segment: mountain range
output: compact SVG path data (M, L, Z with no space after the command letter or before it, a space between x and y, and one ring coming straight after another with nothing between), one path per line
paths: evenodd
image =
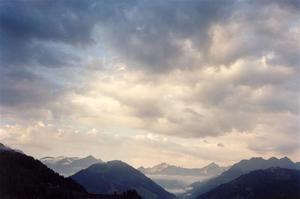
M51 157L42 158L44 163L29 156L20 151L15 150L0 143L0 199L27 199L38 198L47 199L54 198L59 199L63 198L70 199L172 199L176 197L164 189L153 181L147 176L140 171L142 171L152 176L168 176L170 177L179 176L183 178L196 174L200 176L212 174L222 168L213 163L205 167L198 169L188 169L169 165L165 163L149 168L140 168L138 170L121 161L115 161L103 162L91 156L85 158ZM269 159L255 158L238 162L222 173L212 178L190 184L190 190L183 194L177 194L179 198L194 199L293 199L300 198L300 162L295 163L286 157L280 159L273 157ZM87 163L92 164L77 172L73 175L67 178L60 175L46 166L45 164L68 165L78 165L84 167ZM165 179L165 187L171 184ZM172 181L175 186L181 186L178 181L179 185Z
M71 178L83 186L88 192L93 193L105 193L110 194L116 192L122 192L129 189L133 189L137 191L144 199L150 199L154 198L159 199L171 199L175 198L175 196L166 191L142 173L129 165L121 161L110 161L105 163L100 163L94 164L89 167L74 174Z
M147 168L141 167L137 169L139 170L145 174L158 175L173 175L192 176L215 176L220 174L227 169L225 168L227 167L221 167L213 162L213 163L210 164L202 168L185 168L167 164L166 163L162 163L152 167Z
M125 163L118 161L112 161L105 163L100 159L96 159L96 158L92 156L88 156L84 158L59 156L57 157L45 157L40 159L41 163L42 162L50 168L55 171L62 175L66 176L70 176L76 174L73 176L78 176L77 172L83 170L87 170L91 166L95 167L94 164L101 163L100 166L106 165L106 167L111 167L111 172L107 177L106 175L104 181L108 182L105 184L101 184L101 179L96 179L97 183L102 185L99 187L101 188L97 187L97 191L91 191L90 187L84 187L92 193L110 194L115 192L119 193L135 187L130 184L126 184L118 180L122 179L133 178L129 176L133 174L129 174L126 177L118 176L117 175L118 179L113 179L115 180L110 182L106 179L111 179L111 177L114 173L118 172L114 166L116 166L117 162L120 164L119 167L130 167ZM144 197L149 198L149 195L156 195L160 196L163 195L165 198L165 195L155 192L166 192L163 194L170 194L162 189L162 188L157 185L155 185L159 187L153 188L146 197L144 194ZM106 189L107 185L111 187L111 189ZM141 193L146 193L146 188L142 188L145 190ZM141 183L144 179L138 179ZM115 185L117 184L119 185L116 188ZM81 181L77 181L80 183L81 185ZM154 187L153 183L151 187ZM100 170L104 168L99 168ZM115 164L112 163L115 162Z
M144 173L148 177L171 193L175 194L184 193L190 184L197 181L202 181L216 176L220 174L229 167L221 167L215 163L211 163L204 167L200 168L185 168L165 163L162 163L151 167L146 168L142 167L138 168L138 170Z
M216 187L220 185L231 181L243 175L255 170L266 169L272 167L277 167L291 169L299 169L299 164L297 163L292 162L289 158L285 157L280 159L272 157L272 158L268 159L258 158L252 158L248 160L243 160L233 165L231 168L224 172L220 175L214 178L204 181L200 182L196 182L191 185L191 190L186 193L185 192L185 197L188 198L192 198L192 199L196 198L200 195L211 190Z
M238 199L269 199L273 198L282 199L293 199L300 198L300 171L296 170L286 169L277 167L273 167L265 170L256 170L249 173L241 176L236 179L224 184L218 186L210 191L199 196L197 199Z
M126 190L125 192L118 194L91 194L86 191L83 186L80 185L70 178L66 178L54 172L38 160L10 148L0 143L0 199L31 199L35 198L48 199L120 199L142 199L135 190Z
M62 156L54 157L45 157L40 159L41 163L42 162L50 168L55 171L64 176L69 176L74 174L77 172L90 166L93 164L103 162L101 159L97 159L91 155L83 158L75 157L66 157Z
M0 153L0 195L2 199L5 198L9 199L16 198L50 198L83 198L87 193L83 187L75 182L71 179L67 179L61 176L53 171L49 169L43 164L39 161L33 158L12 150L1 150ZM5 147L0 147L2 149Z

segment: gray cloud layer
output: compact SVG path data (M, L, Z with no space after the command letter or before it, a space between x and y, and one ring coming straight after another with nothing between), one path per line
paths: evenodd
M0 106L3 119L12 120L17 118L21 120L50 118L59 124L63 118L69 122L81 119L81 115L98 118L97 122L105 120L114 124L122 123L131 127L149 130L158 133L186 137L218 136L237 130L241 132L274 132L278 135L283 132L288 136L297 136L299 129L296 119L299 113L299 49L299 20L300 2L296 0L278 1L241 1L235 0L221 1L217 0L157 1L33 1L4 1L0 3ZM124 64L125 72L112 70L108 72L96 64L95 71L90 71L89 55L93 61L104 54ZM277 145L249 142L249 148L256 151L273 150L288 153L297 150L297 147L288 147L290 140L279 144L279 135L274 141ZM278 118L282 120L288 119L289 126L280 125ZM88 103L83 100L91 100L90 107L81 108ZM91 56L88 52L92 49L96 49ZM101 78L99 74L105 73L106 78ZM95 86L89 81L98 82ZM264 134L259 140L266 139ZM97 107L100 102L105 105Z
M231 62L243 56L260 55L270 48L278 54L278 61L288 61L292 64L298 64L297 53L292 49L281 49L285 42L276 41L284 36L285 32L280 29L272 31L271 27L265 26L270 20L274 19L274 15L268 12L269 8L279 12L281 8L286 9L291 14L284 13L280 28L289 28L293 22L284 20L293 20L297 23L299 7L299 1L238 1L176 1L111 1L61 1L57 2L49 1L6 1L1 3L1 65L12 65L34 63L46 66L65 65L75 58L54 45L54 47L44 42L61 43L79 47L87 46L96 42L92 35L94 29L97 24L100 34L100 41L109 43L111 48L123 57L142 66L147 66L159 71L164 71L174 67L178 67L178 62L184 53L180 42L187 39L191 40L194 49L211 61L216 60L209 51L212 44L211 26L230 22L245 23L245 31L251 30L244 36L249 42L253 39L258 39L255 43L247 43L241 50L220 60L222 63ZM191 60L185 60L180 67L189 67Z

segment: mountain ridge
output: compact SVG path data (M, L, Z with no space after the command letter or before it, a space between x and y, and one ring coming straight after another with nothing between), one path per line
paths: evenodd
M6 147L5 150L0 150L0 195L1 199L30 199L34 198L49 199L121 199L142 199L135 190L127 190L124 192L117 194L93 194L89 193L79 184L70 178L65 178L49 168L40 161L32 157ZM0 148L2 148L6 145L0 144Z
M86 188L86 190L92 193L108 193L121 192L128 189L134 189L145 199L149 198L166 199L172 199L176 197L170 193L166 191L161 187L155 183L149 178L142 173L126 163L119 160L115 160L106 162L93 164L89 167L78 172L70 177L71 178Z
M68 157L62 156L52 157L50 156L41 158L40 161L42 162L50 168L64 176L70 176L81 170L86 168L93 164L101 162L104 162L100 159L98 159L91 155L89 155L81 158L77 157Z
M221 167L215 163L213 162L201 168L186 168L165 163L161 163L152 167L144 168L146 167L139 167L138 170L139 170L145 174L158 175L174 175L193 176L199 176L203 175L208 176L212 176L217 175L221 173L226 170L226 167Z
M199 196L197 199L229 199L238 198L257 199L276 198L285 199L300 198L300 171L298 170L286 169L278 167L273 167L263 170L255 170L241 176L227 183L222 184L211 190Z
M43 164L39 161L31 157L19 152L11 150L0 151L0 192L1 198L42 198L46 199L55 198L84 198L87 193L84 188L80 185L76 183L71 179L67 179L61 176L48 168Z
M268 159L264 159L260 157L254 157L247 160L247 159L242 160L232 166L231 168L224 172L220 175L206 181L202 182L196 182L192 184L191 185L191 191L187 192L186 195L187 198L195 198L200 195L216 187L221 184L226 183L237 178L242 175L250 172L256 170L262 169L266 169L272 167L277 167L291 169L298 169L297 164L292 161L289 158L285 157L279 159L274 157L272 157Z

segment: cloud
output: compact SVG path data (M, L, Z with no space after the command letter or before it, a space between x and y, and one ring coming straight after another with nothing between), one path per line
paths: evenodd
M255 137L248 141L248 148L254 151L259 153L264 154L275 152L279 154L284 155L294 154L299 151L299 138L300 140L299 131L299 120L298 115L295 115L287 113L276 114L276 117L270 115L266 115L265 120L266 120L264 124L258 124L254 130L253 130ZM284 120L284 124L280 123Z
M217 146L222 148L225 147L224 144L220 143L218 143Z
M20 65L24 67L28 64L38 64L44 66L59 66L69 64L69 62L76 58L55 45L62 43L71 45L84 46L88 45L92 42L91 33L93 26L93 21L89 20L87 14L89 7L89 3L85 3L77 1L71 3L67 1L61 1L57 3L54 3L50 1L34 1L20 2L6 2L2 3L0 8L1 12L0 18L1 30L1 65L5 67L16 67Z
M2 72L0 76L1 78L1 82L5 83L0 85L0 100L2 105L11 107L18 106L26 106L34 102L36 107L42 106L45 102L49 100L53 100L57 97L58 93L56 92L61 92L61 88L57 85L57 88L55 89L54 85L49 82L41 77L33 74L24 70L22 71L10 71L6 73ZM50 90L48 89L51 85L52 88Z
M283 3L279 1L275 1L264 4L266 2L252 1L243 1L243 3L236 4L236 8L227 23L213 25L211 30L212 40L212 44L210 48L211 58L221 63L231 63L238 59L245 58L257 58L267 54L273 54L269 61L274 64L278 64L292 66L296 66L300 63L295 54L299 50L299 46L297 43L297 34L294 30L298 29L299 25L297 21L299 8L299 2L293 1L287 1ZM268 11L272 9L272 14ZM294 2L296 6L292 6Z
M296 29L300 25L297 22L299 6L290 6L294 4L297 5L296 1L287 1L285 4L275 1L267 3L256 1L189 1L189 3L177 1L151 2L143 1L120 13L121 17L112 18L114 25L103 23L99 28L100 36L109 39L104 40L104 44L107 44L109 50L120 56L122 60L129 63L130 67L143 68L155 72L164 72L179 68L184 69L188 69L196 67L200 67L208 63L213 64L230 64L242 58L255 58L260 57L267 53L275 54L271 62L295 66L300 62L297 58L297 52L299 48ZM282 31L284 29L289 31Z
M100 118L97 122L105 121L109 118L115 123L153 131L159 133L183 137L193 137L218 136L236 130L243 132L252 131L258 124L265 123L266 114L272 120L284 113L288 113L297 116L298 110L297 93L292 83L297 79L297 72L295 68L265 64L260 60L254 60L250 59L236 62L228 67L221 67L217 69L213 67L208 67L191 71L179 70L163 75L154 75L126 70L111 74L94 75L95 81L88 86L86 90L72 97L73 99L80 98L81 101L73 100L78 107L84 107L84 103L91 105L91 111L98 110L95 116ZM110 107L110 111L104 111L103 106ZM105 118L102 117L105 112Z
M274 54L273 62L282 64L295 65L299 64L296 51L300 49L297 43L297 23L299 5L298 1L273 1L268 4L258 1L191 1L187 3L179 1L130 1L126 2L120 1L108 2L107 1L62 1L55 3L50 1L6 2L1 4L1 56L2 64L25 65L35 63L46 66L57 66L70 64L80 58L66 48L79 48L86 47L100 43L105 50L129 63L130 67L147 68L153 71L167 71L177 68L186 68L197 67L206 63L221 63L226 64L234 62L243 57L259 57L268 52ZM67 45L65 49L61 48L62 44ZM18 57L14 54L18 50Z
M48 73L40 74L41 67L46 67L53 68L80 65L80 57L69 50L70 46L86 46L91 44L92 40L90 36L93 26L92 21L88 20L86 14L89 4L85 3L62 1L58 3L54 3L50 1L26 1L28 2L20 1L7 1L0 4L0 26L1 30L0 35L0 66L1 82L0 91L1 105L5 107L10 106L14 106L18 107L26 105L27 107L40 106L43 102L45 106L50 101L57 99L65 89L52 78L47 77ZM82 10L82 12L77 11Z
M220 149L217 145L218 140L210 140L210 143L198 145L201 140L197 139L191 140L169 137L151 133L145 133L140 131L129 134L122 133L118 134L114 132L95 128L83 130L77 130L71 126L62 128L55 126L50 123L44 123L40 121L38 122L25 125L2 125L0 128L0 137L3 143L13 147L23 149L25 153L39 157L57 154L55 155L74 156L84 156L91 154L106 161L113 159L121 159L137 167L144 165L153 165L164 161L169 163L187 167L201 167L213 161L226 165L241 159L246 155L250 157L251 153L244 147L244 142L234 143L229 143L229 147ZM243 154L235 153L237 147L241 147L240 151L243 151ZM179 156L182 162L176 161ZM228 140L233 140L231 136ZM228 143L227 139L222 139Z
M99 42L102 47L130 64L130 67L145 68L158 72L167 71L177 68L185 68L198 67L208 62L215 63L231 63L242 57L260 56L271 48L275 56L273 61L280 62L289 60L289 64L294 65L298 63L297 54L293 53L300 47L291 40L297 41L296 31L297 25L289 23L297 20L297 1L290 1L283 3L274 1L268 5L262 2L236 1L191 1L187 3L179 1L151 1L130 1L126 2L120 1L109 2L92 0L87 2L73 1L61 1L55 4L50 1L8 2L1 4L1 47L6 50L2 53L1 59L6 65L11 62L15 65L35 62L42 65L54 66L67 65L77 60L81 57L59 46L64 43L69 48L89 47ZM290 49L282 51L283 47L290 44ZM19 51L18 56L13 53L17 50ZM251 42L254 38L258 42ZM285 28L287 32L280 31ZM272 9L272 13L266 11ZM255 17L252 13L258 13ZM285 41L288 36L289 41ZM52 43L53 47L48 43Z
M154 143L158 136L164 136L186 140L193 139L212 139L213 150L219 150L218 144L224 144L225 148L232 151L239 147L245 147L245 154L260 153L293 154L297 152L297 141L285 137L295 136L299 130L297 117L299 113L299 68L299 1L192 1L92 1L34 1L8 1L0 4L0 106L2 123L25 125L37 121L50 122L60 130L56 136L73 140L67 129L72 125L79 129L88 132L80 137L86 142L91 141L84 136L99 136L98 128L119 128L129 134L133 131L146 131L139 141ZM160 147L170 145L165 154L180 154L191 161L195 157L210 158L196 152L200 148L187 149L183 146L167 143L159 143ZM233 135L234 139L240 135L244 136L243 145L231 145L218 139ZM49 139L58 139L49 132ZM103 136L107 139L113 143L113 139ZM287 125L281 121L289 121Z
M30 73L40 67L63 67L68 66L85 68L85 50L97 46L101 48L101 52L96 52L96 56L103 56L103 50L111 57L116 57L130 68L155 72L164 73L178 69L192 69L211 65L215 67L222 65L228 66L240 59L248 58L259 59L263 56L267 56L266 61L276 65L293 66L298 64L298 56L299 46L297 40L297 31L299 23L297 21L299 4L295 1L288 1L284 3L277 1L267 4L262 2L236 1L190 1L186 3L179 1L149 1L117 1L111 2L90 0L85 2L77 1L62 1L55 3L48 1L4 2L0 6L1 13L0 17L1 33L0 39L1 73L14 71ZM47 89L53 89L53 85L46 81L42 84L48 84ZM156 114L149 111L137 114ZM251 78L244 81L256 81ZM6 85L6 80L0 82ZM263 77L268 78L268 74ZM64 69L60 69L65 73Z

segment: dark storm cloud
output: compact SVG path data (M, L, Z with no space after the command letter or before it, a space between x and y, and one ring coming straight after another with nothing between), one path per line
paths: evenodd
M97 1L93 0L81 1L77 0L71 1L67 0L63 1L53 1L49 0L41 1L37 0L21 1L12 0L14 1L2 1L0 4L0 25L1 59L2 64L23 65L35 63L48 66L58 66L67 65L75 59L75 55L68 55L71 53L60 48L59 44L65 44L78 50L92 45L96 43L92 36L95 24L101 24L105 29L104 24L109 24L116 25L115 22L126 22L123 20L125 11L134 7L136 1ZM46 54L50 57L45 59Z
M182 46L182 41L186 39L192 39L193 47L205 54L205 49L209 48L210 39L209 34L209 27L213 24L227 19L230 15L232 6L235 1L219 1L215 0L211 1L205 0L203 1L141 1L130 9L125 11L123 16L114 18L114 23L106 24L104 30L100 27L104 37L108 37L107 42L112 50L124 59L129 61L130 65L141 68L148 69L155 72L164 72L169 71L175 68L190 68L191 63L187 60L183 59L184 54Z
M44 75L33 73L38 67L51 67L78 66L81 58L67 50L68 46L81 48L92 44L91 32L95 22L93 15L89 15L89 10L93 2L91 1L1 1L0 6L0 72L1 76L0 81L0 103L4 106L22 106L26 105L28 107L45 105L50 101L59 97L63 90L62 86L57 86L53 79L47 79Z
M284 64L294 66L299 62L295 53L300 46L295 45L286 50L286 36L282 29L288 29L296 25L298 16L299 6L298 1L230 1L138 1L140 2L132 6L115 16L111 17L109 21L101 21L99 29L100 35L104 38L109 38L102 41L109 46L109 49L126 61L130 67L134 67L141 68L156 72L167 72L175 68L186 69L193 67L199 67L206 64L230 64L241 58L255 58L260 57L269 52L273 52L275 56L271 61L280 64ZM214 54L211 52L214 36L212 29L215 25L230 25L236 23L239 27L240 34L235 31L230 39L239 41L241 46L223 55L221 51ZM192 48L192 50L202 56L201 60L194 63L189 54L185 48L185 41L190 42L187 47ZM273 29L273 20L279 20L280 27ZM273 10L277 13L268 12L268 10Z
M205 61L213 61L209 51L212 37L210 29L212 25L226 23L230 21L240 20L234 17L239 17L249 28L256 26L260 29L266 24L258 24L256 18L263 17L267 19L272 15L264 15L263 9L275 5L281 6L295 13L299 8L299 1L273 1L269 3L258 1L221 1L217 0L189 1L98 1L91 0L85 1L35 1L2 1L0 5L1 51L1 64L6 66L9 62L15 65L36 62L42 65L57 66L70 64L75 58L57 47L51 48L44 42L62 43L76 47L86 47L97 42L102 42L107 45L104 49L111 50L133 65L141 67L146 67L154 71L167 71L177 67L188 68L192 65L191 60L185 60L181 42L187 39L191 41L193 48L204 56ZM224 59L218 60L228 62L250 53L257 54L267 49L259 44L254 46L247 46ZM271 47L270 41L281 38L276 32L268 35L269 39L263 38L262 42ZM287 57L291 57L290 64L298 63L292 50L284 52ZM280 50L276 59L280 62L284 62L280 55L284 51ZM99 31L92 37L96 24ZM279 50L282 45L273 45ZM62 52L66 56L59 56ZM45 58L46 53L50 58ZM240 10L239 15L235 13Z
M55 50L38 44L44 42L63 43L79 47L87 46L97 42L92 38L92 34L95 24L98 24L101 34L95 36L105 41L109 40L108 45L113 49L122 57L142 66L151 67L155 70L162 71L168 70L176 61L174 59L182 54L181 49L177 42L178 39L192 38L195 43L202 48L208 44L208 34L207 30L211 23L226 17L227 13L231 13L228 9L233 3L233 1L190 1L185 2L181 1L116 1L112 2L104 1L93 1L5 1L0 4L1 16L0 14L1 37L1 56L2 64L8 63L17 64L26 64L26 62L36 61L42 65L62 65L68 63L68 59L64 59L59 56L53 56ZM49 56L52 56L49 62L45 58L43 63L38 58L42 56L43 51L49 52ZM17 57L15 54L17 50Z
M5 1L1 3L0 23L1 27L1 60L5 63L23 63L34 61L42 65L67 65L72 56L60 56L52 51L58 50L38 43L44 42L63 43L78 47L87 46L100 41L108 45L107 49L113 49L115 53L132 64L141 67L147 67L155 71L167 71L175 67L187 68L193 64L183 58L184 54L180 41L188 39L192 42L193 48L208 59L210 56L208 50L211 44L210 29L212 25L224 23L228 20L237 20L231 16L239 9L245 10L237 17L242 17L249 26L255 25L250 10L259 10L264 3L245 1L185 1L117 1L111 2L110 1L88 1ZM227 59L237 59L242 53L257 52L257 47L249 47L245 46L245 50L240 51L222 61L233 61ZM298 7L297 1L275 2L293 11ZM96 23L100 33L96 37L97 41L91 37ZM50 58L44 58L45 51ZM288 53L290 56L295 57L293 53ZM279 55L278 61L282 61Z
M1 3L1 28L3 32L22 40L31 40L29 39L46 40L69 43L72 44L79 44L84 45L87 43L91 42L90 34L95 20L88 20L93 18L93 13L89 13L92 8L92 1L18 1L5 1Z
M64 67L68 66L75 67L82 67L81 62L82 58L79 52L95 44L92 34L95 24L105 20L109 24L109 20L113 19L128 5L135 2L131 1L124 3L121 1L110 2L104 1L93 1L95 0L81 1L77 0L73 1L53 1L49 0L43 1L36 0L22 1L15 0L11 1L0 1L0 50L1 96L0 103L5 106L14 104L14 105L27 103L31 102L33 106L44 102L45 104L53 98L48 96L56 95L63 92L55 92L50 95L51 91L57 89L57 85L52 83L56 80L49 76L47 80L47 74L35 74L37 67L62 68L60 74L66 73ZM13 73L15 77L21 74L27 74L25 85L29 86L27 91L18 87L22 82L22 76L20 79L12 77Z
M59 54L65 54L58 48L54 48L48 45L43 45L43 42L50 42L57 43L61 42L66 44L84 46L93 42L90 37L93 24L93 20L89 20L87 15L90 4L77 1L6 1L2 1L0 4L1 15L0 13L0 26L1 30L0 34L1 50L1 65L5 65L9 67L14 67L21 65L31 64L35 63L48 66L60 66L68 63L68 56L62 56Z

